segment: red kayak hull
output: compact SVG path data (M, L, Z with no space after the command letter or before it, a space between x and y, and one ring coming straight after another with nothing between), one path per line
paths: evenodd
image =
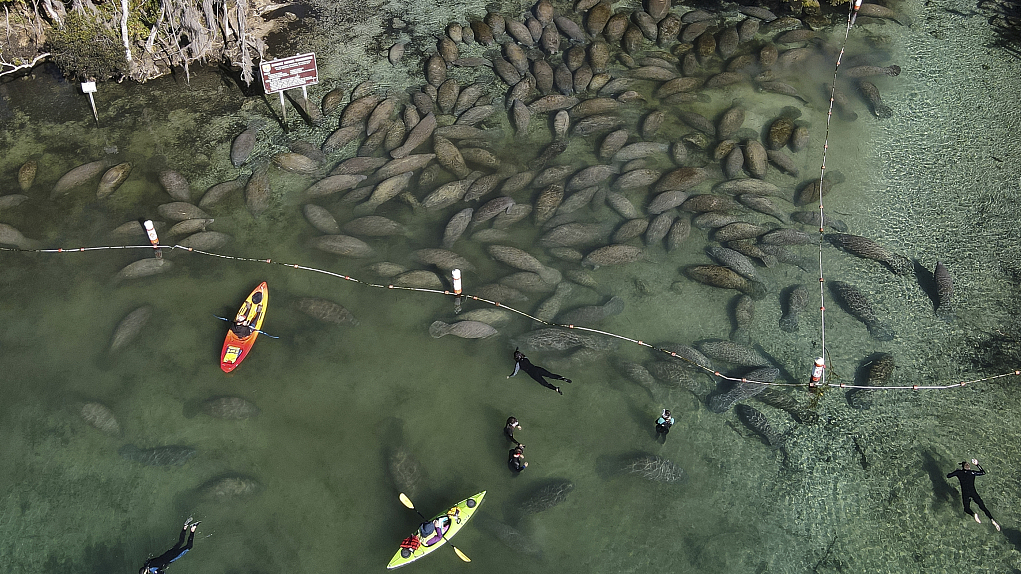
M230 374L248 355L257 338L262 326L268 306L268 284L264 282L253 290L239 310L238 316L244 315L250 322L254 318L253 325L256 330L246 337L239 337L233 330L229 329L222 348L220 366L222 371ZM258 305L253 302L253 297L258 293L262 293L262 299Z

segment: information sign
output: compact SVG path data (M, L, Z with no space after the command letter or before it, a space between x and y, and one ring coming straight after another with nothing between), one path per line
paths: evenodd
M265 92L269 94L283 91L288 89L308 86L318 83L318 74L315 53L308 53L279 59L261 62L260 69Z

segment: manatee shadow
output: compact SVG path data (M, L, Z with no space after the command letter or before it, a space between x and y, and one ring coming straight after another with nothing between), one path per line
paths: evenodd
M943 469L944 465L941 465L932 451L927 450L922 452L922 468L926 472L933 487L934 501L934 505L953 504L960 501L960 497L957 491L946 479Z
M780 361L773 355L760 345L757 343L751 346L765 358L770 361L770 366L775 366L780 372L777 380L785 379L794 382L798 381L798 378L793 375L784 365L782 361ZM760 367L752 367L749 371L756 369Z
M939 305L939 297L933 271L928 270L918 259L912 259L915 276L919 286L931 301L935 310Z

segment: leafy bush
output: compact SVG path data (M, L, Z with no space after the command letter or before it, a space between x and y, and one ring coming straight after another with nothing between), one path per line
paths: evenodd
M119 75L127 75L127 65L124 50L117 32L107 28L101 23L78 11L73 11L67 14L62 27L56 28L49 33L48 48L53 55L54 61L66 76L84 80L104 80Z

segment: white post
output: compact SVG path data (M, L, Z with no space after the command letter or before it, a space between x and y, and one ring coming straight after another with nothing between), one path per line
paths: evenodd
M285 125L287 121L286 117L285 98L283 89L279 92L280 102L282 113L283 118Z
M83 82L81 85L82 91L88 95L94 115L98 125L99 123L98 114L93 95L93 93L97 91L96 83L93 81L90 82Z

